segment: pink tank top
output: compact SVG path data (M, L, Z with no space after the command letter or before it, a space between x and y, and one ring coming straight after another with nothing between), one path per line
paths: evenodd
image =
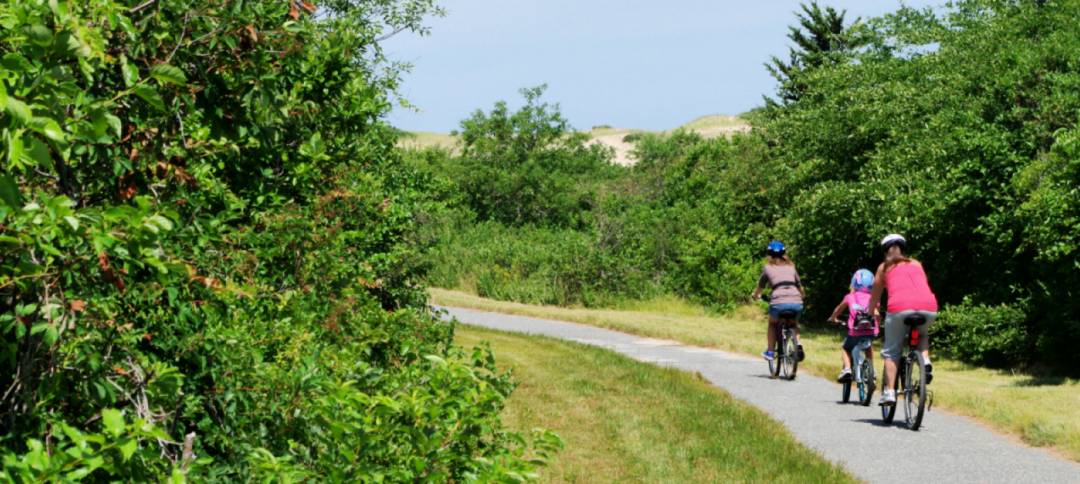
M844 300L848 307L849 315L847 324L848 328L848 334L851 336L877 336L879 329L878 322L875 317L873 327L864 329L855 329L855 319L858 311L866 311L868 307L870 296L870 292L855 292L845 295Z
M888 293L888 304L887 309L889 313L894 313L907 310L918 310L934 312L938 312L938 306L936 298L929 286L925 272L920 264L912 262L902 262L891 268L885 275L885 286Z

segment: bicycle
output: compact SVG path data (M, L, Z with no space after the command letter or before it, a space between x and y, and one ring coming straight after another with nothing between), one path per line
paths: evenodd
M876 386L876 377L871 360L866 356L866 352L872 349L872 337L866 337L849 353L852 363L852 373L851 378L842 383L842 403L850 402L851 391L854 384L858 392L858 402L863 406L869 406ZM873 328L873 322L869 315L859 312L856 318L856 329Z
M908 352L899 362L893 388L896 389L897 403L893 405L881 406L882 418L886 424L892 423L900 397L904 397L905 422L910 430L918 430L921 425L925 413L932 405L932 394L927 388L925 381L925 372L926 364L925 359L918 349L919 334L918 327L926 323L926 317L917 314L905 317L904 323L908 330L907 334ZM883 371L883 388L885 385L885 377Z
M795 310L781 310L778 314L778 323L775 327L776 335L775 339L777 348L773 360L768 361L770 375L774 378L781 377L790 381L795 379L799 361L796 337L797 318L798 314ZM770 297L762 295L761 300L768 302Z

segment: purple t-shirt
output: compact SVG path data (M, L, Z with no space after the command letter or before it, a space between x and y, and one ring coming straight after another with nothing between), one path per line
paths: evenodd
M757 286L762 289L767 283L772 289L770 300L770 305L783 304L803 304L802 296L799 290L801 286L801 281L794 265L783 265L765 264Z

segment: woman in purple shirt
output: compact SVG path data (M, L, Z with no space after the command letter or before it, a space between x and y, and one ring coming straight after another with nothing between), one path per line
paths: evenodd
M767 260L752 297L753 301L758 299L766 285L772 288L769 309L769 329L767 333L767 348L761 355L767 360L772 361L775 357L774 347L775 343L775 325L779 324L778 319L779 313L784 310L792 310L796 312L796 321L803 310L803 299L805 295L796 267L792 261L786 254L786 249L783 243L774 239L766 248ZM796 326L796 334L797 352L800 362L805 356L798 334L798 326Z

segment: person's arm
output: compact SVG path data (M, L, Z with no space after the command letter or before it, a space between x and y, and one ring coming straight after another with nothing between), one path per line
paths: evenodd
M875 275L874 284L871 291L871 296L868 305L868 310L870 314L876 316L880 314L878 307L884 288L884 263L879 265L879 266Z
M835 308L833 312L829 318L829 321L834 321L840 323L838 318L842 311L847 308L847 304L846 299L840 302Z
M756 301L760 296L763 289L768 280L764 270L759 278L759 279L756 287L752 294L751 299Z
M806 297L804 289L797 271L796 270L795 277L796 287L800 293L800 297L805 300Z

